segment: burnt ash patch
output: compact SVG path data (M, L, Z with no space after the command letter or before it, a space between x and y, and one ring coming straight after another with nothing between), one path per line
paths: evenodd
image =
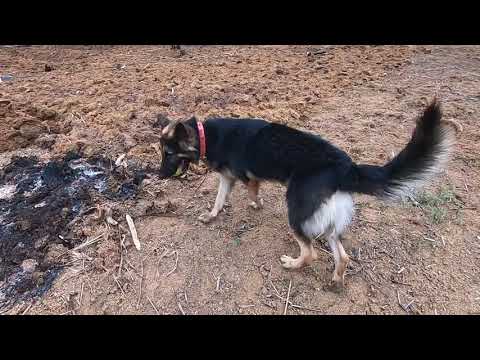
M133 166L128 170L114 166L110 160L100 157L85 159L74 153L69 153L63 159L44 163L39 162L36 157L16 157L0 173L0 310L11 307L19 300L25 300L40 296L49 289L53 281L62 269L62 263L53 261L47 254L52 244L59 244L69 250L86 239L76 239L70 235L71 229L69 224L86 209L92 206L94 197L103 197L110 200L120 201L136 197L139 187L146 174L145 170ZM26 262L34 263L33 267L26 266Z

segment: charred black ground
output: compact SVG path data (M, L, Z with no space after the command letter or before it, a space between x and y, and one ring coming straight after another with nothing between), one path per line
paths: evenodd
M122 200L135 197L139 186L145 175L145 171L141 169L133 169L129 171L122 167L116 167L111 160L100 157L83 158L77 153L69 153L62 159L42 164L36 157L16 157L0 172L0 309L10 306L20 299L24 300L33 296L40 296L49 288L62 266L50 256L46 256L53 244L60 244L69 249L86 239L72 237L71 232L74 219L93 207L92 199L99 196L113 200Z

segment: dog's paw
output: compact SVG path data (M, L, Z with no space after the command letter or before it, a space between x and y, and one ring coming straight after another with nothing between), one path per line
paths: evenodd
M198 217L198 220L205 224L206 224L212 221L212 220L216 217L210 214L212 213L204 213Z
M280 258L280 260L282 264L283 267L287 269L297 269L301 267L302 267L303 263L300 258L295 259L291 257L286 255L282 255Z
M264 204L264 202L262 198L261 198L256 202L254 201L250 202L249 206L255 210L259 210L263 208Z

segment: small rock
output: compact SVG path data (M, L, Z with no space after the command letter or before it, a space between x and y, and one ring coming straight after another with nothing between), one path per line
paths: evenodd
M25 231L30 229L31 225L30 221L26 220L21 220L16 223L17 228L21 230L21 231Z
M44 70L45 72L49 72L53 70L54 70L53 66L46 64L45 63Z
M135 147L137 145L137 141L131 136L127 134L123 134L123 140L125 148L128 149Z
M47 108L42 108L38 111L37 116L38 118L42 120L48 120L55 119L58 117L58 113L55 110Z
M34 246L35 249L38 250L42 248L48 244L48 236L45 236L35 241Z
M60 256L66 252L67 248L61 244L53 244L49 245L47 253L43 261L43 265L46 266L50 266L55 264L59 262L60 258Z
M67 218L70 212L70 209L66 207L65 207L61 209L61 213L60 214L63 218Z
M35 145L45 149L49 149L52 147L56 140L57 135L53 134L46 134L42 136L41 136L35 140Z
M22 269L24 272L33 273L35 270L38 264L38 263L36 260L32 259L27 259L23 261L21 265Z
M0 78L0 82L4 82L13 80L13 76L9 75L1 75Z
M99 148L96 148L92 145L88 144L84 146L83 146L82 150L82 154L86 157L88 158L93 156L97 153L98 149ZM78 149L78 146L77 147Z
M32 274L32 280L37 284L35 285L39 286L43 285L44 281L44 273L42 272L37 271Z
M39 123L33 122L27 122L23 124L22 124L19 129L21 136L29 140L35 139L36 138L45 130L43 126Z
M146 107L147 106L156 106L169 107L170 105L170 103L168 101L164 100L159 100L151 98L147 98L144 103Z

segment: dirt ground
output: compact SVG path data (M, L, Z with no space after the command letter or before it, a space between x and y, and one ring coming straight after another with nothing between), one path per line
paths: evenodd
M51 226L49 221L22 230L36 252L18 252L14 260L9 247L2 251L0 290L15 287L15 294L3 290L4 301L11 300L1 312L9 314L284 314L288 296L287 314L480 314L480 219L478 215L480 180L480 132L476 126L480 115L480 46L185 46L182 53L167 46L36 46L0 49L0 76L0 98L0 204L5 217L18 213L9 210L10 182L32 171L17 172L15 156L36 156L37 166L75 154L83 158L114 162L121 154L125 154L125 175L116 177L118 184L131 184L139 168L146 172L127 197L108 197L90 190L81 211L69 211L69 202L63 202L56 213L35 212L36 218L64 219ZM327 244L318 242L321 256L312 266L295 272L281 268L280 255L296 256L298 251L287 222L284 187L276 184L264 184L260 191L266 207L258 212L249 208L245 188L237 184L225 211L210 225L201 224L196 218L215 202L217 175L198 165L177 179L160 180L154 175L159 166L158 137L153 126L156 113L181 118L195 114L201 119L211 116L258 117L320 134L349 153L355 161L381 165L406 144L414 126L414 118L436 94L442 101L445 118L455 119L464 129L447 170L432 182L415 201L393 205L365 196L355 196L356 215L347 237L352 242L348 252L351 256L344 293L331 292L326 287L334 267ZM34 295L25 298L13 279L15 270L19 274L32 273L27 288ZM133 217L141 245L140 252L134 247L125 218L127 213ZM119 225L109 224L96 208L110 209ZM77 183L76 172L69 171L70 183L57 185L55 192ZM45 285L50 269L56 269L51 283L40 293L33 290ZM50 240L38 244L38 233Z

